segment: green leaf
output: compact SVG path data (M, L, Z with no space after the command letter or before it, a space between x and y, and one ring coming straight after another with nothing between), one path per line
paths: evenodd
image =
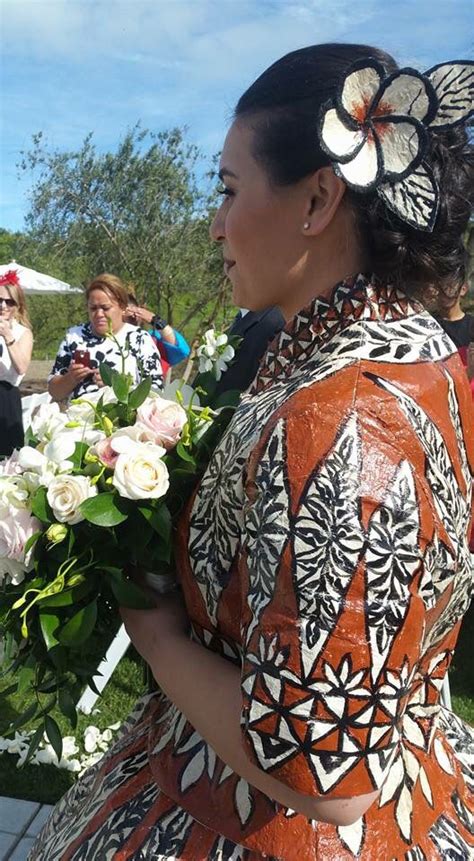
M90 447L87 443L78 441L80 442L76 442L75 449L72 455L69 459L73 464L73 468L77 470L81 468L83 457Z
M241 391L232 389L221 394L213 405L213 409L215 410L226 407L237 407L240 401Z
M35 675L35 671L34 666L24 665L18 674L18 693L21 695L25 694L32 686L33 680Z
M164 541L169 541L171 535L172 523L171 515L166 505L162 504L157 508L149 508L145 506L139 506L138 509L142 515L148 521L150 525Z
M24 554L26 558L26 556L31 548L32 548L40 536L43 534L42 531L38 531L33 534L30 537L27 541L25 545Z
M58 697L58 705L60 710L70 722L73 728L76 728L78 717L75 702L67 689L63 688L59 690Z
M99 493L98 495L90 498L81 503L79 508L86 520L100 527L112 527L126 520L128 515L123 510L124 505L116 493Z
M120 605L134 609L151 609L154 605L150 598L145 594L139 586L132 581L125 578L121 571L120 577L111 575L109 579L110 586L117 601Z
M15 682L6 688L2 688L2 699L8 696L17 692L18 686L17 682ZM2 675L0 677L3 677L3 673Z
M58 634L58 639L61 644L68 646L75 647L79 646L88 639L94 629L97 618L97 602L94 600L76 613L64 626Z
M50 651L49 656L52 662L57 669L62 672L66 672L68 665L68 659L69 657L67 649L63 648L64 647L58 645Z
M194 458L183 444L179 442L176 448L177 453L181 459L191 464L195 465L195 460Z
M106 363L104 362L99 364L99 371L102 379L105 385L110 386L112 385L113 373L113 369Z
M150 562L157 563L163 562L170 563L172 556L172 548L171 543L156 542L148 549L147 558ZM154 564L150 566L150 570L153 570Z
M72 555L72 551L75 541L75 534L74 529L69 530L68 545L68 556Z
M63 743L61 731L57 723L50 715L46 715L44 719L44 726L45 732L58 758L58 762L61 760L62 756Z
M60 620L57 615L43 612L40 612L39 617L41 629L44 641L48 651L52 648L56 646L59 642L55 635L56 630L60 627Z
M51 523L53 520L53 513L47 500L47 491L45 487L40 486L32 497L31 506L32 513L41 520L46 523Z
M12 722L10 723L8 728L8 732L14 732L20 728L34 717L38 709L38 702L35 701Z
M129 406L133 409L137 409L145 400L148 396L151 388L152 381L150 377L145 377L133 391L131 391L128 400Z
M35 731L29 743L27 755L25 760L25 764L29 763L35 752L38 748L44 734L44 722L42 722Z
M122 403L127 403L128 399L128 395L130 386L130 381L128 377L122 374L114 373L112 380L112 385L113 389L118 401Z

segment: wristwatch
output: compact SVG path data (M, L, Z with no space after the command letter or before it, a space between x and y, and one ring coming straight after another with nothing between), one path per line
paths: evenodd
M168 325L166 320L160 316L159 315L155 315L152 320L151 323L153 329L158 330L162 330Z

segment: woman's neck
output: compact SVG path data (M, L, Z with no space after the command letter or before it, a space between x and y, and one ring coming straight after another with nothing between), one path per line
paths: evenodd
M348 248L347 253L341 252L328 255L314 254L311 259L309 253L304 263L303 270L300 274L302 278L295 278L295 289L290 289L287 293L288 300L280 306L283 316L288 320L295 316L301 309L307 306L316 298L328 298L337 284L353 275L370 271L366 258L361 253L350 253Z

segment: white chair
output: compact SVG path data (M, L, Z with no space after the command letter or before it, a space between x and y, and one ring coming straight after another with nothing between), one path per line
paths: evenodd
M122 625L117 633L108 650L105 657L98 666L96 675L93 678L93 682L100 694L103 691L111 676L130 645L130 640L123 625ZM89 685L84 691L77 704L77 710L85 714L90 714L99 696Z

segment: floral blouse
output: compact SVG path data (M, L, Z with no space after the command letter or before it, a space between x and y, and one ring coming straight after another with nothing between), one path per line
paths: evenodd
M122 357L116 340L125 354L125 371L131 374L136 385L145 376L152 377L152 388L162 389L162 374L160 356L151 336L148 332L131 324L125 323L113 339L108 337L95 335L89 322L69 328L60 346L48 380L57 375L63 375L69 370L75 350L88 350L90 354L90 364L92 369L97 369L102 362L117 370L122 371ZM69 397L76 398L88 392L97 391L98 387L91 376L77 385Z

